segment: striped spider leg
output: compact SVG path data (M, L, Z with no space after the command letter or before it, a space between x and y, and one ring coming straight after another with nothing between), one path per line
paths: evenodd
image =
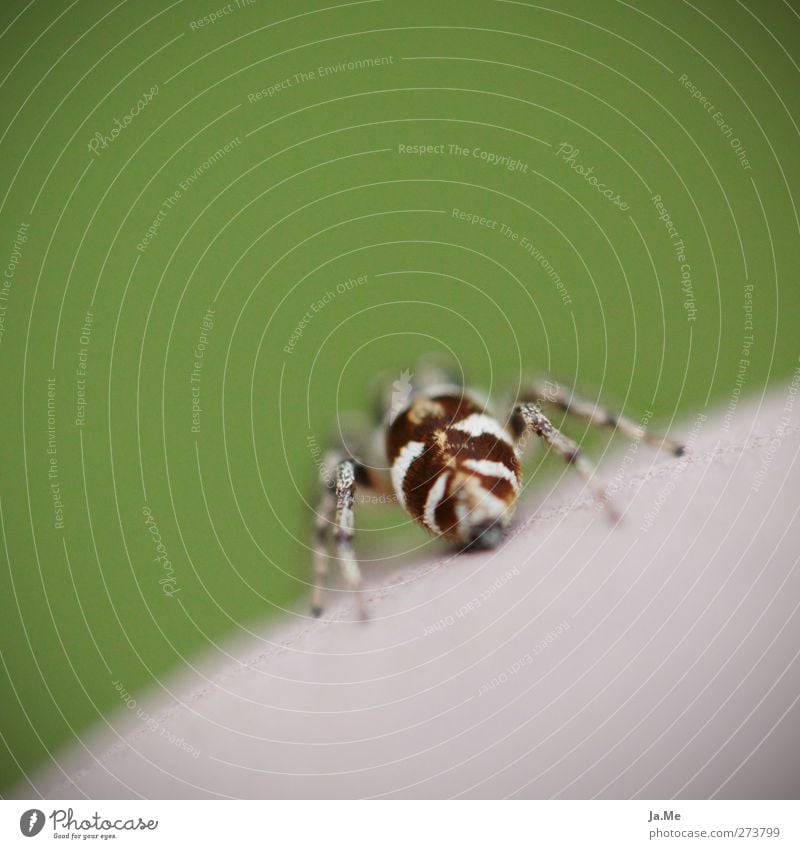
M656 446L663 446L676 456L682 456L685 452L685 446L665 436L651 433L642 426L623 416L615 413L581 396L552 380L547 379L533 383L520 398L521 402L535 402L539 404L549 404L569 414L585 420L592 426L614 428L630 438L647 442Z
M338 560L347 586L355 593L360 617L366 619L366 608L362 586L361 572L356 559L353 547L354 523L354 502L357 488L386 492L389 487L378 471L351 457L329 455L322 476L323 491L316 515L313 552L314 558L315 584L312 596L311 614L318 618L323 612L323 585L328 573L329 543L333 543L334 556ZM333 471L329 478L325 471L331 467Z
M542 438L561 456L578 471L592 488L598 501L606 506L612 519L619 520L619 515L609 500L608 493L593 480L593 468L576 444L557 430L542 411L541 404L549 404L569 414L585 420L592 426L616 428L629 437L656 445L663 445L676 456L685 454L685 446L662 435L652 434L640 425L623 416L614 413L580 396L551 380L533 383L522 395L522 402L515 407L511 419L512 430L523 445L526 437L531 432Z
M516 406L512 413L510 423L518 442L518 450L521 455L526 444L528 435L533 433L544 440L559 456L576 469L593 491L598 503L604 506L613 522L621 517L611 503L603 487L596 482L594 476L594 467L586 458L577 444L559 431L543 413L537 402L526 402Z

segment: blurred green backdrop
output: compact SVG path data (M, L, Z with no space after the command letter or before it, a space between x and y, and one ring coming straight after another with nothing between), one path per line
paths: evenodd
M3 787L120 703L119 684L134 695L211 643L301 601L307 590L315 458L339 413L367 404L366 388L380 371L398 377L425 351L449 351L477 384L500 390L533 372L550 371L638 417L651 409L659 426L787 378L798 366L798 116L800 19L790 3L544 2L265 2L13 2L0 9L2 92L0 356L5 407L0 465L2 711L0 765Z

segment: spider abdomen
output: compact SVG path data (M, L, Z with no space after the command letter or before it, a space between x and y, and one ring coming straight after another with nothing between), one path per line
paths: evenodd
M394 418L387 432L387 454L391 469L392 484L399 501L413 518L434 534L469 544L478 543L488 547L496 544L513 511L520 487L521 469L512 438L506 429L474 399L459 393L439 393L418 396Z

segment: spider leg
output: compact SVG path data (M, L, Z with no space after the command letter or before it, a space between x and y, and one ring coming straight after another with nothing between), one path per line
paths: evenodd
M321 616L323 609L322 605L323 595L323 585L328 572L328 554L327 550L328 538L328 530L333 518L335 509L335 500L331 486L323 481L324 489L316 513L314 532L313 555L315 582L312 594L311 613L315 618Z
M362 582L360 570L356 560L352 542L354 533L354 500L356 488L356 477L357 465L353 459L343 459L337 464L334 475L335 501L334 540L336 553L346 583L356 594L360 617L366 619L366 610L361 586Z
M629 437L659 446L663 445L677 457L685 453L685 446L664 436L650 433L641 425L624 416L615 413L591 401L576 394L571 390L552 380L545 380L534 383L519 400L551 404L568 414L572 414L584 419L594 426L616 428Z
M577 444L559 431L542 412L538 404L529 402L516 405L511 415L510 424L518 441L517 451L520 455L524 449L528 436L533 433L544 440L555 452L578 471L593 491L599 503L606 507L611 518L615 521L619 519L619 515L611 503L605 490L595 482L593 475L594 467L585 457Z
M338 560L345 580L349 588L356 592L359 611L362 618L367 618L361 586L361 574L353 548L354 524L354 504L357 488L387 494L391 491L390 484L378 470L352 458L331 452L327 457L322 470L322 479L324 487L315 521L314 554L315 583L312 595L311 614L317 618L323 613L323 584L328 572L329 557L327 544L332 540L334 551L333 556Z

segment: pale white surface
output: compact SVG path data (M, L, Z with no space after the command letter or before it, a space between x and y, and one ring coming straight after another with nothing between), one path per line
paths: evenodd
M24 798L343 797L797 798L800 791L800 572L799 471L800 405L796 383L727 410L672 426L670 434L691 442L691 455L679 460L618 438L600 464L600 478L615 485L624 520L614 528L570 474L530 496L509 539L498 551L443 558L394 571L369 570L371 622L350 622L355 609L347 596L331 603L328 622L298 617L264 627L261 640L232 641L214 656L161 682L162 688L133 710L122 707L108 722L41 768L11 795Z

